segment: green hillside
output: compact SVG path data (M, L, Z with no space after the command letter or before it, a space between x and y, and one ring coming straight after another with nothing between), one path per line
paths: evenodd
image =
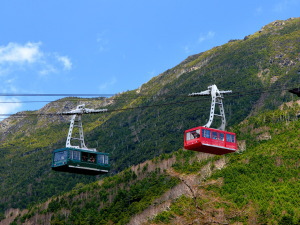
M260 114L250 118L234 128L240 138L240 142L243 146L238 153L221 156L216 156L184 150L180 150L173 153L166 154L125 170L117 175L86 185L79 183L69 192L59 196L53 197L46 202L32 207L22 212L11 211L5 222L9 221L13 224L31 223L42 224L163 224L299 224L300 220L299 169L300 156L299 127L300 123L297 116L300 110L300 101L288 103L279 109Z
M212 208L220 210L213 215L209 214L199 215L199 210L191 208L192 199L187 199L183 197L177 200L170 206L170 210L164 211L155 217L152 222L167 223L175 224L179 217L184 222L190 217L200 219L204 223L209 219L217 223L232 224L239 222L246 224L300 224L300 195L299 168L300 156L299 127L300 123L298 117L300 109L299 101L289 106L285 105L279 109L265 113L252 117L235 127L235 130L246 147L240 154L235 154L227 155L225 160L227 165L222 170L216 170L209 179L197 186L198 192L197 199L198 205L203 212L209 213ZM201 174L199 168L195 168L195 163L186 163L179 166L175 163L175 168L181 173L198 173L198 178Z
M248 150L240 155L225 156L229 161L229 166L213 174L213 180L224 179L224 185L210 187L205 190L219 196L221 205L229 201L228 210L244 207L260 208L255 214L260 221L268 220L289 220L296 221L298 213L293 207L282 204L284 193L288 192L287 197L290 201L291 189L298 190L294 167L287 171L285 165L291 165L294 161L284 161L285 157L295 156L294 160L299 163L299 155L296 150L271 152L276 148L281 149L279 138L287 138L283 132L283 128L274 128L280 124L286 124L288 121L280 121L281 115L274 125L271 119L276 118L278 106L297 98L286 90L299 86L300 62L300 18L277 21L263 27L260 31L241 40L234 40L205 52L191 56L177 66L153 78L138 89L119 94L110 98L85 99L67 98L50 103L37 112L24 112L0 122L1 185L0 190L0 210L4 212L11 208L23 209L54 196L64 193L71 195L82 189L78 187L79 182L85 188L92 188L87 184L103 178L71 174L57 173L51 171L51 152L64 146L69 123L67 116L45 116L45 114L72 110L78 104L85 103L88 108L107 108L109 113L83 116L87 146L92 148L96 147L99 151L110 153L112 169L109 175L113 175L125 169L166 153L170 154L182 148L182 134L185 129L205 124L209 115L210 98L190 98L186 96L190 93L206 90L208 85L215 84L222 90L230 90L234 91L224 99L225 109L229 128L237 131L240 140L246 140ZM146 209L152 200L177 184L178 180L167 172L160 170L152 173L154 184L146 180L134 180L139 197L135 199L127 198L127 202L119 203L115 199L123 186L117 186L108 202L106 198L100 203L101 196L97 196L95 205L86 206L90 201L73 204L72 197L64 203L52 203L54 209L48 208L41 212L46 215L67 210L69 215L77 206L88 214L92 212L98 214L93 210L106 210L110 222L115 223L112 211L129 207L127 212L117 221L128 221L131 216ZM278 198L269 201L274 207L266 209L267 202L258 200L268 191L259 185L262 180L267 182L266 185L278 183L278 186L272 186L278 193ZM274 132L272 139L255 141L251 139L258 135L253 130L265 126L269 127L268 133ZM53 215L53 221L65 220L72 224L83 219L73 217L60 218L60 213ZM270 180L263 178L275 170L276 174L288 173L281 178L275 177ZM244 184L253 176L251 180L257 189L256 198L248 189L254 185ZM187 173L183 170L188 163L182 165L178 162L173 169L179 173ZM202 167L202 163L193 163L189 173L195 173ZM161 218L167 217L167 221L175 219L180 215L173 211ZM153 191L158 194L149 199L144 199L145 194ZM289 133L293 134L295 147L297 131L291 127ZM143 204L135 209L130 208L132 201ZM255 165L265 171L265 176L254 169ZM270 166L277 159L282 162L281 166ZM18 218L19 222L30 218L32 214L25 214L24 218ZM236 221L246 220L246 216L240 215L240 219L235 217ZM95 221L106 223L105 219L97 217ZM98 194L103 192L101 188L95 185ZM290 120L289 123L296 127L297 121ZM114 179L119 178L105 178L104 183ZM140 186L145 186L144 192L139 190ZM166 180L165 184L160 184L160 180ZM290 207L284 213L283 207ZM237 187L242 190L232 192ZM125 200L121 193L119 199ZM189 198L181 201L190 202ZM157 222L165 222L155 218ZM114 206L113 201L120 206ZM264 162L260 165L260 158ZM284 183L290 184L287 188ZM238 173L233 176L233 171ZM294 118L296 114L290 114ZM250 201L254 203L250 207Z

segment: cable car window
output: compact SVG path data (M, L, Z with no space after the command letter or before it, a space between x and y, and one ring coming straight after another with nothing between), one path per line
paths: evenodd
M203 129L202 132L202 136L206 138L210 138L210 134L211 136L210 132L211 134L210 130Z
M104 164L109 164L108 160L108 156L106 155L104 155Z
M104 155L97 155L97 162L103 164L104 164Z
M212 139L218 139L218 133L216 132L212 132Z
M54 162L65 160L67 159L67 151L63 151L61 152L56 152L54 156Z
M187 141L190 140L197 138L201 137L200 136L200 129L199 129L186 133L186 139Z
M191 137L191 135L192 137L191 132L187 132L186 135L186 140L188 141L192 139Z
M192 134L194 138L199 138L200 136L200 129L198 129L194 131L193 130Z
M70 151L69 159L70 158L71 159L80 161L80 152L78 151Z
M82 152L82 161L87 162L88 160L88 153L84 152Z
M226 134L226 141L229 142L235 143L235 140L234 135L230 134Z
M89 162L94 163L96 162L96 154L90 154L88 160Z
M224 141L224 134L223 133L219 133L219 140Z

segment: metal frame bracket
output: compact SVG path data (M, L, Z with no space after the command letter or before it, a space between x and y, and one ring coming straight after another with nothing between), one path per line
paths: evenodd
M208 122L203 126L209 128L210 128L211 125L215 116L221 117L221 126L218 128L216 129L221 130L223 130L224 132L226 125L226 119L225 115L224 110L222 99L223 99L223 94L233 93L232 92L231 90L224 91L220 91L215 84L208 87L208 90L196 93L189 94L189 96L207 96L211 95L212 99L211 103L210 114ZM215 110L217 104L219 107L219 114L217 114L216 115Z

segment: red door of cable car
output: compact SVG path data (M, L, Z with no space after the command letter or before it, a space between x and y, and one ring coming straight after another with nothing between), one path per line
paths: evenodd
M208 153L212 154L221 155L235 152L237 149L236 137L235 133L209 128L203 127L197 127L185 131L184 136L184 148L190 150Z

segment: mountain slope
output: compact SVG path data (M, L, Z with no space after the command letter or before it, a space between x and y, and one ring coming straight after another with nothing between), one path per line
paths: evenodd
M206 52L191 56L177 66L155 77L138 89L119 94L110 98L87 99L69 98L50 103L38 112L24 112L21 118L14 116L1 122L0 138L1 142L0 151L2 155L0 159L1 167L0 207L2 212L10 208L25 208L30 204L45 200L49 197L72 189L78 183L86 184L94 181L99 178L78 175L55 173L50 170L52 150L63 147L68 127L68 117L47 116L43 114L65 111L75 108L77 104L85 103L90 108L108 108L110 113L85 116L83 122L88 146L111 154L112 175L124 169L165 153L169 153L182 148L182 132L188 128L204 124L209 116L210 98L193 99L186 97L189 93L206 90L208 85L215 84L222 90L233 90L233 94L225 98L224 103L229 126L237 125L247 117L253 115L276 108L284 102L290 101L294 98L286 89L299 86L300 56L300 19L296 18L285 21L276 21L266 26L256 33L248 36L241 40L231 41L224 45L216 47ZM40 116L32 115L40 112Z
M51 198L47 202L32 207L22 212L10 211L3 222L11 222L29 224L296 224L300 223L300 198L299 193L300 189L299 176L300 154L299 129L300 122L297 116L300 111L300 101L284 105L278 109L251 117L234 128L245 145L244 150L238 153L219 156L183 150L168 154L164 154L159 157L130 168L114 176L86 185L78 185L70 192Z
M232 154L225 157L226 166L220 170L216 170L208 180L202 183L197 185L196 190L199 209L191 205L192 199L186 199L186 197L177 200L170 206L169 210L161 212L148 224L158 223L185 224L215 224L299 224L300 220L300 199L299 167L300 163L299 120L298 116L300 108L299 101L290 106L285 105L279 109L266 113L262 113L243 122L235 129L240 139L244 139L247 149L239 154ZM182 173L187 173L194 165L186 162L178 171ZM215 214L207 220L207 212L215 211ZM198 173L197 168L194 172ZM202 209L202 215L199 214Z

